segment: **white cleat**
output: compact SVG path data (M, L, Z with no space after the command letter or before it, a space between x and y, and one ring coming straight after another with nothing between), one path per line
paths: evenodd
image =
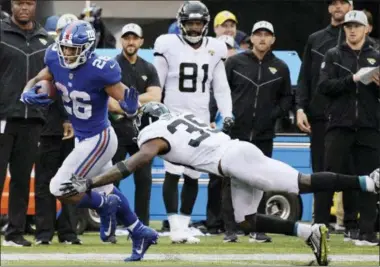
M192 235L191 230L189 228L185 228L184 231L187 236L187 240L186 243L191 244L196 244L200 243L200 239Z
M187 243L188 237L188 235L182 231L178 230L176 231L171 231L170 234L170 240L171 240L173 244Z

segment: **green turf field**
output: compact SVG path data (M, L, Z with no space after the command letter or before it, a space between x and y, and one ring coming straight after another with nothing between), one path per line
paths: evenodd
M313 258L311 251L300 238L271 235L274 242L264 244L248 243L248 237L239 237L240 243L222 243L223 234L218 236L207 236L201 237L201 243L192 245L184 244L172 245L167 236L159 238L159 244L150 248L144 261L139 263L128 263L128 265L161 266L182 266L241 265L289 265L298 266L306 264L310 261L303 258L308 257ZM83 242L82 246L65 245L59 244L55 238L51 246L34 246L26 248L1 247L2 265L32 265L36 266L57 265L73 266L86 265L125 265L123 258L129 256L131 249L131 241L124 236L118 237L118 244L114 245L109 244L105 245L101 243L97 233L87 233L81 237ZM331 235L330 246L330 256L336 259L331 262L330 266L380 266L377 258L379 254L379 247L358 247L348 242L343 242L343 235ZM248 255L262 257L262 260L253 260L241 259ZM11 254L20 258L10 261L5 259ZM268 254L276 256L276 259L267 258ZM218 255L225 258L219 260ZM292 255L291 260L285 258ZM32 236L26 238L32 241ZM359 255L363 258L358 260ZM369 256L372 260L367 260Z

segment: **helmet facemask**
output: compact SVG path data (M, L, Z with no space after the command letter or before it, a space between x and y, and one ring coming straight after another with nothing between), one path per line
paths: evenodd
M195 15L194 18L184 19L179 20L180 29L181 33L186 40L192 44L196 44L200 42L204 36L206 36L208 32L208 21L204 19L202 15L198 14L192 14L190 15ZM197 36L193 36L193 31L189 31L186 27L186 22L190 22L188 21L199 21L203 22L203 26L201 32L197 32L198 34Z
M58 41L57 48L58 46L58 53L60 61L61 66L69 69L73 69L86 62L88 58L91 49L94 44L94 41L90 42L91 43L79 44L73 44L64 40L62 41ZM64 47L69 47L76 50L75 51L72 55L65 55L64 52Z

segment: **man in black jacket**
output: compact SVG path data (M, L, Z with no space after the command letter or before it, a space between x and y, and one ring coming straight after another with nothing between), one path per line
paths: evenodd
M0 21L0 129L0 193L2 192L8 161L11 175L8 215L9 222L2 245L15 246L28 246L32 244L23 238L29 195L30 174L35 160L38 142L44 119L42 110L26 105L20 101L20 96L25 85L29 79L37 74L44 65L44 52L52 41L45 30L32 19L35 17L36 1L30 0L11 1L12 16Z
M285 62L276 57L271 51L271 47L275 41L273 25L266 21L259 21L253 26L251 38L253 45L253 49L228 58L226 65L227 76L231 90L233 105L233 113L235 117L235 124L231 131L232 138L236 138L253 143L268 157L272 157L273 147L273 139L275 135L274 127L277 119L285 115L289 110L291 106L291 88L290 73L288 67ZM250 242L267 242L271 239L262 233L251 233ZM265 208L261 202L258 212L265 213Z
M320 80L318 86L318 91L328 97L328 105L327 112L328 116L327 129L325 137L325 163L326 171L344 171L344 163L349 155L353 156L355 173L360 175L375 167L379 167L380 151L380 122L379 117L380 113L378 77L372 77L372 82L367 84L363 79L362 68L371 67L378 67L380 63L380 54L369 43L366 37L368 22L365 13L361 11L351 11L345 15L344 27L346 42L328 51L321 66ZM360 213L360 239L355 241L355 245L378 245L379 241L374 232L376 217L376 196L362 193L360 197L359 207ZM321 194L325 205L318 208L328 217L332 198L332 192ZM355 229L347 229L350 231Z
M311 164L313 172L324 171L324 140L326 120L325 111L327 101L326 97L317 92L317 85L319 77L320 67L324 56L327 51L340 43L345 37L341 24L343 23L345 14L352 9L352 1L340 0L328 1L328 11L331 16L331 23L325 28L310 35L307 41L304 52L296 93L297 125L301 131L310 135ZM345 192L346 196L344 199L345 221L349 224L355 220L356 213L354 192ZM320 213L320 207L325 201L324 196L317 193L314 196L314 217L317 222L329 224L329 217L327 218ZM350 171L346 169L344 173L349 175Z
M331 48L337 45L344 37L341 24L344 20L344 15L352 9L351 1L337 0L329 1L328 11L331 15L331 24L327 27L310 35L306 44L303 57L296 94L297 114L297 124L301 131L311 134L311 148L312 168L314 172L323 171L323 161L324 153L323 149L325 125L326 120L324 112L326 104L326 99L321 95L316 92L320 68L325 53Z

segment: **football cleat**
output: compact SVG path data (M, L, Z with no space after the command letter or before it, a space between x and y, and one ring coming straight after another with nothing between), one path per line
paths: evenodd
M109 238L112 236L115 236L115 233L117 225L116 213L119 205L120 203L120 199L117 195L111 194L110 194L104 197L104 203L102 207L97 210L101 220L100 231L100 237L103 242L109 242Z
M142 260L146 252L151 245L156 245L159 237L158 233L154 230L146 226L145 226L140 222L138 222L133 231L130 231L130 235L132 240L133 245L132 246L132 255L124 260L125 262L134 261L138 261Z
M327 266L328 264L328 251L327 238L328 228L323 224L314 224L312 227L312 232L310 236L307 240L306 243L312 250L315 256L317 261L320 266Z

